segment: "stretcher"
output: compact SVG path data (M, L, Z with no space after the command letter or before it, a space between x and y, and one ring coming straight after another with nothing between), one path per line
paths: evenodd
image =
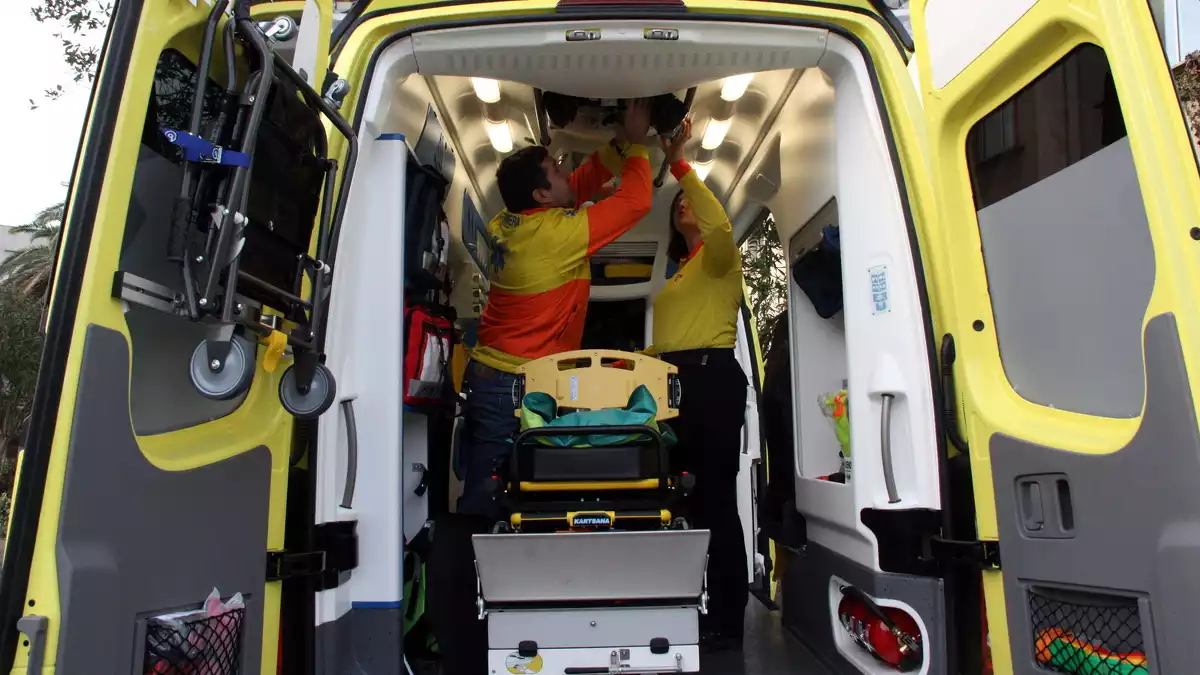
M612 529L636 530L686 528L688 523L673 511L695 482L685 473L673 472L670 452L675 440L666 421L678 416L679 391L676 367L651 357L618 351L586 350L559 354L532 361L521 368L514 397L521 426L506 462L497 468L492 493L511 517L493 527L493 533Z
M699 672L699 615L707 611L705 572L710 532L691 529L675 509L693 485L690 475L672 472L671 449L675 439L666 421L677 416L680 393L676 367L656 359L626 352L588 350L559 354L530 362L521 369L514 395L522 422L508 459L494 477L494 495L512 516L495 524L491 534L475 535L479 618L488 620L489 672L562 674Z

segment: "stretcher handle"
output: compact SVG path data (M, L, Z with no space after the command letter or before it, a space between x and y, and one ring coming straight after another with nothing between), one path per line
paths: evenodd
M677 367L653 356L632 352L603 349L586 349L560 353L537 359L521 366L519 370L520 374L526 374L528 367L534 364L550 361L557 364L569 361L582 361L586 360L591 363L587 366L582 366L576 369L611 367L602 363L607 359L616 362L624 361L633 363L636 370L637 364L651 362L665 366L669 373L677 373Z

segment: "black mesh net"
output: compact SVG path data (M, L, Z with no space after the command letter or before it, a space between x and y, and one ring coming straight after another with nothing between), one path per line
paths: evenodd
M1056 589L1034 588L1028 592L1028 604L1033 632L1033 647L1036 661L1045 670L1073 675L1148 675L1152 672L1146 656L1137 601L1133 598L1060 591Z
M146 648L144 671L145 675L238 675L241 670L241 656L244 616L244 609L234 609L218 616L208 617L200 616L166 620L152 619L147 622Z

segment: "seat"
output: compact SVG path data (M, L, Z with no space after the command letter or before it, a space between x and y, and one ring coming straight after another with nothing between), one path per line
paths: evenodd
M497 523L494 532L684 529L687 522L673 515L676 504L692 488L693 478L685 474L673 475L669 453L676 439L665 421L677 417L680 393L676 367L654 358L634 353L603 350L580 350L532 360L520 369L516 395L521 426L513 440L512 451L494 478L496 497L511 515L507 522Z

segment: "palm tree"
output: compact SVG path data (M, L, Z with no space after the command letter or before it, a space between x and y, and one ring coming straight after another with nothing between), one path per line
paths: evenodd
M61 223L64 212L65 204L61 203L40 211L29 224L12 227L12 233L31 235L30 244L14 251L0 252L10 254L0 262L0 283L9 284L21 293L37 297L44 297L54 268Z

